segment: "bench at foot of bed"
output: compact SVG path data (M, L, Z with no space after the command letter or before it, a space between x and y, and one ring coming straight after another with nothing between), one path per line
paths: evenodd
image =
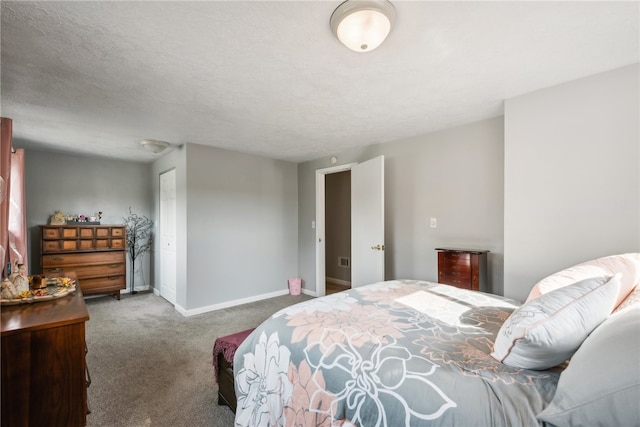
M233 359L236 349L253 330L254 328L216 339L213 349L213 364L215 377L219 387L218 394L218 405L228 405L235 413L237 403L234 386Z

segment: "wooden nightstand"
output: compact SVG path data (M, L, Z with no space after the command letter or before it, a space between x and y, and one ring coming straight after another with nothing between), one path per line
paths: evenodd
M487 268L487 256L488 250L481 250L454 248L434 248L438 251L438 282L466 289L488 291Z

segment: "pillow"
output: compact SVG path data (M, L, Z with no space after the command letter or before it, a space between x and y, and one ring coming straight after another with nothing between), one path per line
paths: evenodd
M551 291L591 277L622 274L620 290L614 308L618 306L640 283L640 252L603 257L582 263L555 273L546 277L534 285L527 298L527 302L544 294Z
M638 357L640 353L640 306L634 306L612 315L593 331L574 355L568 366L561 374L556 392L550 404L537 416L539 420L559 426L595 425L606 426L640 426L640 365Z
M529 369L546 369L559 365L572 355L591 331L609 316L614 306L620 285L618 275L611 277L600 277L590 278L545 294L517 308L504 323L498 333L491 356L504 364L515 367Z

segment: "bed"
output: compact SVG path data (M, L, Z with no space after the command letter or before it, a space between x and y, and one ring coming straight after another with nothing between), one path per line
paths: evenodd
M513 318L528 320L528 314L520 303L503 297L420 280L394 280L374 284L303 302L279 311L253 331L236 350L234 361L234 380L237 399L236 426L425 426L480 425L493 426L563 424L558 416L567 418L567 407L559 408L544 420L545 411L550 412L566 363L524 369L509 361L518 346L508 340L508 333L517 333L519 324ZM564 299L593 300L587 310L604 306L604 318L619 304L619 276L607 275L596 281L593 277L549 294L556 301L564 291ZM640 398L640 372L630 371L633 382L624 396L614 395L615 400ZM633 420L632 425L640 425L640 416L636 404L628 408L621 421ZM553 306L539 289L533 305ZM637 331L639 313L632 318L629 335ZM571 302L558 309L564 315L577 304ZM500 354L496 340L501 341L508 355ZM639 350L626 363L636 366ZM606 319L595 319L591 332ZM624 337L625 345L640 346ZM552 342L551 347L563 347L564 343ZM623 362L612 360L613 366Z

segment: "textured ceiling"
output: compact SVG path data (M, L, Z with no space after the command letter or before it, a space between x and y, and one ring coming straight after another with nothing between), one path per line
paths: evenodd
M442 2L394 1L398 19L388 39L375 52L355 53L340 44L330 33L328 18L341 1L327 1L110 2L102 1L60 2L1 2L1 114L14 120L15 146L106 156L144 162L158 158L137 144L143 138L166 140L173 144L196 143L297 162L318 158L350 148L401 139L502 114L504 100L527 92L639 62L639 2Z

